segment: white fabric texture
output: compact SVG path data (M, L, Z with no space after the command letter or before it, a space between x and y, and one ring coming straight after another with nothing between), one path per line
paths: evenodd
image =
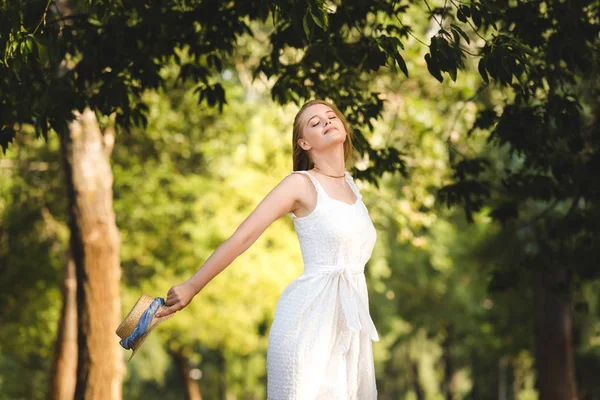
M358 189L349 173L345 173L345 179L356 196L356 202L351 204L331 198L315 178L308 171L293 171L308 175L317 192L317 203L315 208L308 216L298 217L291 212L300 245L305 271L286 287L278 301L269 335L267 359L268 400L375 400L377 396L372 348L372 341L379 341L378 335L369 313L368 295L363 268L371 256L376 239L376 232Z

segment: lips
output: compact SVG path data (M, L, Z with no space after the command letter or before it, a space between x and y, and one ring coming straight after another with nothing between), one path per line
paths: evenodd
M331 126L325 130L324 134L326 134L333 130L337 130L338 129L334 126Z

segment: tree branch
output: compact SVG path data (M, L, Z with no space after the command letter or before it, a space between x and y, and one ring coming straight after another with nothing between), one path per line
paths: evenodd
M78 19L83 18L87 18L89 15L89 13L83 13L81 14L75 14L63 16L52 20L47 23L46 25L48 25L62 21Z
M49 7L52 2L52 0L48 0L46 5L44 11L42 18L36 27L33 33L33 35L35 35L42 24L42 22L45 28L46 24L46 20L47 14Z

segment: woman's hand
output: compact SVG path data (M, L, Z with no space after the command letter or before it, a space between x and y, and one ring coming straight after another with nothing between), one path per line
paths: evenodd
M192 299L197 293L189 282L184 283L173 287L168 291L167 298L165 304L168 308L158 312L155 315L155 317L163 317L171 314L182 309L189 304Z

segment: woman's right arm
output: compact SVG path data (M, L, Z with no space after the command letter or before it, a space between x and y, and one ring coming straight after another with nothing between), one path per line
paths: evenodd
M298 174L289 174L277 186L273 188L229 238L224 241L210 256L203 265L188 281L169 290L165 304L168 308L156 314L156 316L164 316L180 310L188 304L196 294L200 291L217 275L233 262L237 257L248 249L275 220L298 208L305 193L306 187L306 179Z

